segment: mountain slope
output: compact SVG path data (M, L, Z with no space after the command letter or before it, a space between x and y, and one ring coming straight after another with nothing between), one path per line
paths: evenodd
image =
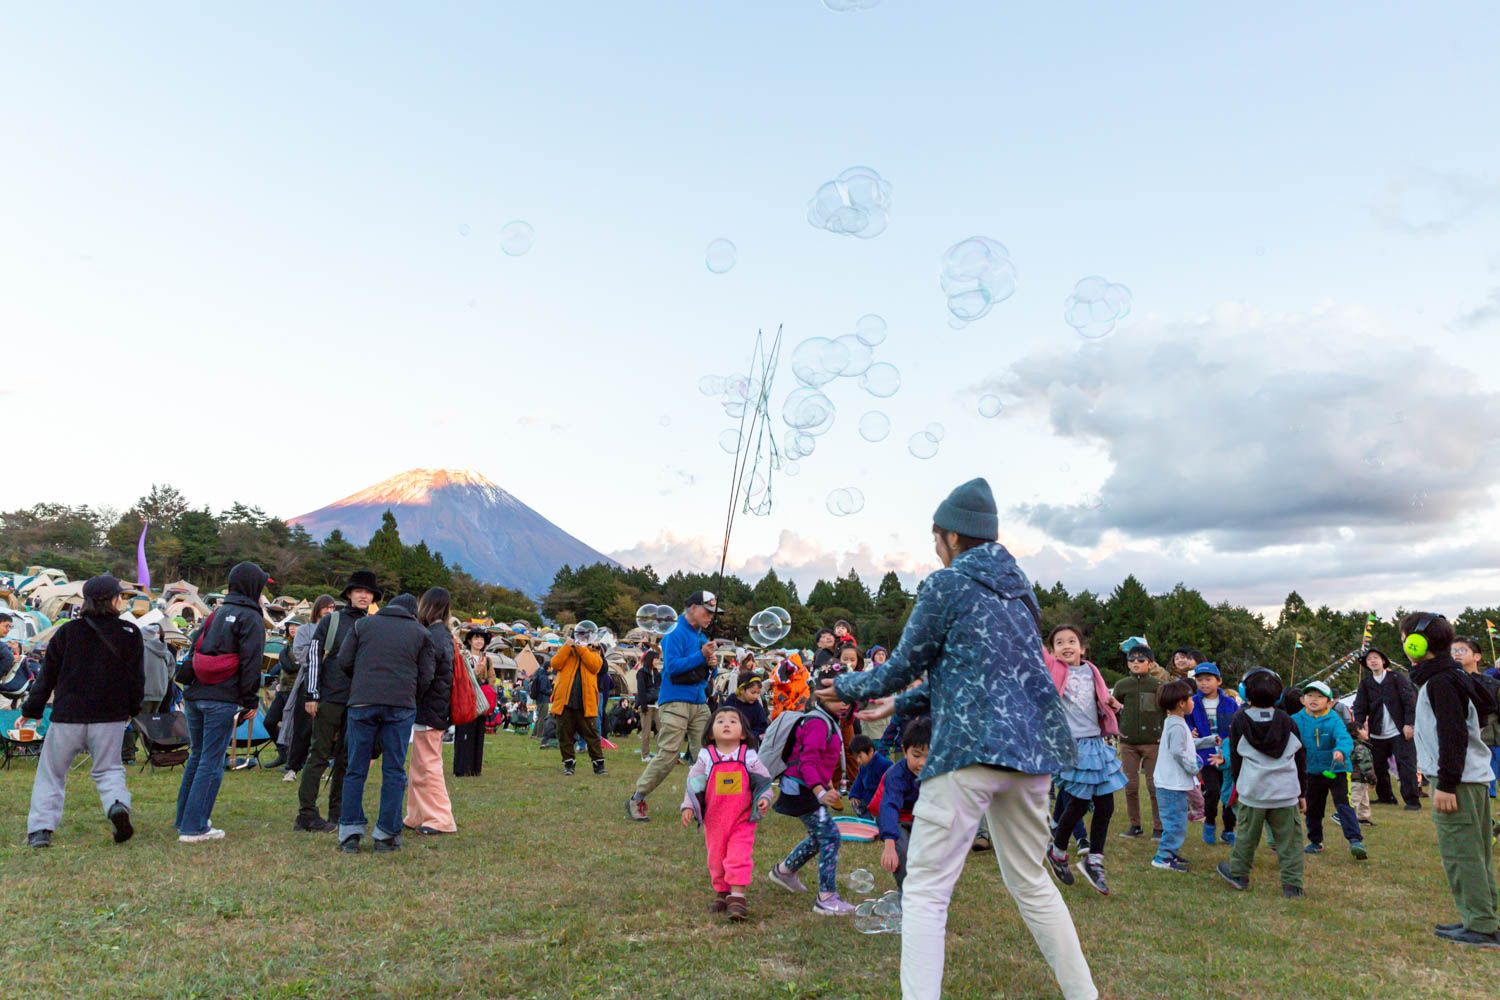
M418 469L397 475L318 510L290 519L321 541L336 527L353 543L363 545L379 527L385 509L393 511L404 543L413 544L420 540L480 580L518 589L536 597L548 589L559 567L613 561L556 526L503 489L471 470L440 470Z

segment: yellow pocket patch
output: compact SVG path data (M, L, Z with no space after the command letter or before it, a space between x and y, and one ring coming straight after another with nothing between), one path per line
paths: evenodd
M714 794L723 795L738 795L744 792L743 775L737 771L721 772L715 776L714 789Z

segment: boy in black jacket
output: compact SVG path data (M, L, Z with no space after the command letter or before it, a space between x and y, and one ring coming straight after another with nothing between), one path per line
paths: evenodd
M1404 650L1413 664L1412 679L1418 689L1414 732L1419 770L1434 781L1433 806L1439 853L1462 922L1437 926L1436 936L1458 943L1486 947L1500 947L1497 919L1497 889L1492 867L1492 842L1488 787L1491 774L1490 755L1480 736L1480 721L1497 707L1489 692L1462 669L1450 654L1455 637L1452 625L1441 615L1414 612L1400 622Z
M1392 757L1396 760L1402 797L1409 812L1421 809L1416 773L1416 759L1413 741L1413 729L1417 698L1413 684L1402 671L1391 670L1389 660L1381 650L1372 648L1365 651L1361 658L1363 677L1357 689L1353 709L1354 723L1365 732L1373 753L1376 773L1376 803L1394 805L1396 800L1392 793L1388 764Z

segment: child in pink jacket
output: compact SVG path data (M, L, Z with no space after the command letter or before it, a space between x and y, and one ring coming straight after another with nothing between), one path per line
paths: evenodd
M702 736L702 748L690 771L681 811L683 827L699 821L704 831L710 877L716 896L710 912L726 913L731 921L743 921L748 915L745 891L752 877L755 823L771 804L770 775L755 753L758 742L744 714L730 703L716 710Z
M776 812L801 819L808 835L769 871L768 876L773 883L793 892L807 891L795 873L816 854L818 861L819 891L812 910L820 915L849 916L855 908L839 898L836 887L837 863L841 838L829 811L840 804L840 795L834 780L835 769L844 755L839 723L829 711L842 715L848 707L837 703L826 707L815 699L790 739L783 758L789 762L780 782L780 795L774 807Z

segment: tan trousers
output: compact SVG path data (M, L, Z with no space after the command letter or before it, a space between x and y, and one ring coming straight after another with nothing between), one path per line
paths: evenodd
M1371 820L1371 814L1369 786L1361 782L1351 782L1349 789L1350 804L1355 809L1358 820Z
M710 717L707 704L692 704L684 702L669 702L658 706L660 719L657 755L646 765L637 783L634 793L644 798L663 782L676 766L678 754L686 740L691 756L694 760L701 748L701 737Z
M407 794L407 813L403 821L404 826L414 828L423 826L446 833L456 832L457 828L453 816L450 798L445 782L442 748L444 731L440 729L413 730L409 764Z
M1140 744L1120 743L1119 754L1127 780L1125 795L1130 827L1140 828L1142 819L1139 792L1140 780L1143 774L1150 798L1153 819L1152 832L1160 833L1162 828L1153 775L1158 755L1159 745L1154 743Z
M658 711L655 705L639 707L638 711L641 729L641 755L644 756L650 752L651 736L653 729L659 728Z
M1048 776L1020 774L974 765L924 780L915 808L903 893L901 985L903 1000L939 1000L944 969L946 921L952 891L971 849L981 816L986 816L1003 882L1068 1000L1092 1000L1098 996L1069 911L1042 858L1049 835L1047 813Z

